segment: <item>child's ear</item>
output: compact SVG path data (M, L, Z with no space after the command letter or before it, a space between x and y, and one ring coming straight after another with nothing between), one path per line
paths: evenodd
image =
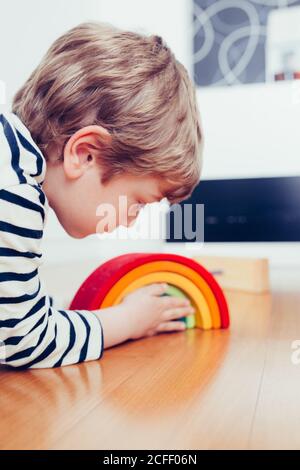
M110 142L111 137L108 131L104 128L102 126L92 125L83 128L77 131L67 142L64 149L64 160L63 165L66 176L70 179L75 179L81 176L87 168L96 163L96 158L99 158L99 154L101 154L101 146Z

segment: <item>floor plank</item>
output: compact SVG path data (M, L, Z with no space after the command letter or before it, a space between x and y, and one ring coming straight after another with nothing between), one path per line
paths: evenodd
M274 295L274 303L272 327L268 341L268 349L260 396L254 422L250 444L252 449L300 449L300 435L299 431L300 421L300 364L292 363L292 343L296 340L300 340L300 295L295 293Z

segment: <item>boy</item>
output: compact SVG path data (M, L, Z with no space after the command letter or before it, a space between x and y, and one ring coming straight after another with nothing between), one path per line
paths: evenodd
M4 364L18 368L55 367L100 358L104 349L130 339L136 339L162 332L183 330L185 326L179 318L194 313L189 301L162 295L166 288L165 284L153 284L128 295L119 306L93 311L55 310L38 274L42 254L40 248L48 206L52 207L65 230L73 237L82 238L95 232L98 221L96 216L98 204L109 203L117 210L118 224L131 225L138 214L129 217L118 208L118 196L126 195L128 207L138 207L167 197L170 202L179 201L189 196L200 179L202 141L195 91L184 68L158 36L142 36L132 32L123 32L111 26L97 23L86 23L74 28L55 41L40 64L14 98L12 112L0 114L0 340L5 353Z

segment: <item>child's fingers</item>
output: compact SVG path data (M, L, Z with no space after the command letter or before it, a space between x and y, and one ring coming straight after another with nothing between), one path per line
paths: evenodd
M139 290L146 294L155 296L159 296L163 294L166 290L168 286L168 284L164 283L153 283L140 288Z
M156 330L158 333L163 332L182 331L186 329L186 326L184 322L182 321L171 321L167 322L163 322L160 324L158 326Z
M185 316L191 315L195 313L195 309L192 307L181 307L183 308L178 308L167 310L163 313L163 320L166 321L175 320L182 317L187 317Z
M167 284L165 283L154 283L139 288L125 295L123 301L127 300L138 294L149 295L156 296L160 296L165 292L167 288Z
M150 337L155 335L157 332L156 328L154 328L150 330L149 329L146 335L147 336L149 337L150 335Z
M191 305L190 300L186 298L171 296L164 296L159 299L161 303L164 310L168 310L176 308L190 307Z

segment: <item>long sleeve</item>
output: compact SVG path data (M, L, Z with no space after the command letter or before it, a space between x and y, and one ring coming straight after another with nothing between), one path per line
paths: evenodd
M0 337L2 362L12 367L33 368L55 367L100 358L103 353L103 330L99 318L92 312L83 310L77 311L54 309L50 298L45 291L43 282L39 276L39 267L42 262L41 244L45 219L45 196L39 184L21 183L0 190Z

